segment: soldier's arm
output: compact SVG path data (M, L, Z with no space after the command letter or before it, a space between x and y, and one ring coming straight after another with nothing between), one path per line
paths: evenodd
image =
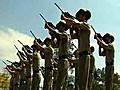
M31 58L32 56L32 54L28 52L27 51L25 47L23 47L23 51L25 52L26 56Z
M38 49L42 52L44 52L44 48L36 41L38 40L34 40L34 42Z
M10 74L15 74L16 72L12 70L7 67L6 68Z
M45 24L45 30L47 28L49 30L49 34L53 37L59 38L59 34L55 31L55 29L48 25L50 24L46 23Z

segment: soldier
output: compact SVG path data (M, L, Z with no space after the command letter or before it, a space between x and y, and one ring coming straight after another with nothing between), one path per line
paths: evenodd
M15 72L12 67L11 65L10 68L7 64L6 68L8 72L9 72L11 76L10 81L9 90L14 90L14 76Z
M27 60L23 60L21 59L24 64L25 64L26 72L26 83L25 90L30 90L31 86L31 73L32 65L31 67L32 63L32 59L33 58L29 57L30 56L26 54L27 58ZM27 52L32 54L32 52L29 46L27 45L23 46L26 48Z
M99 47L99 55L101 56L105 56L105 61L106 59L105 63L106 61L105 74L105 82L106 90L112 90L113 83L112 85L112 83L114 71L114 52L115 52L113 44L114 38L113 36L108 33L106 33L103 37L103 42L102 40L98 38L97 34L95 34L95 36L97 40L98 45L101 47L100 49ZM102 47L104 50L102 51Z
M31 90L39 90L39 85L41 80L39 71L40 69L40 58L41 58L39 50L38 50L36 45L34 44L31 46L33 50L33 53L32 54L28 52L27 51L24 46L23 49L27 56L31 57L32 59L33 75L32 78L33 78L32 81L32 85Z
M19 73L20 77L20 81L19 90L26 90L25 87L26 83L26 79L25 66L23 62L22 63L22 59L25 60L25 58L18 52L17 54L20 60L20 64L21 64L19 67L13 66L15 70L16 69Z
M78 39L78 43L79 55L79 59L78 63L79 67L78 66L79 72L79 76L78 74L79 78L79 89L82 90L87 90L88 82L89 71L90 61L90 54L89 56L90 48L90 31L91 33L90 29L90 25L86 22L90 19L91 15L91 14L89 10L80 9L76 14L76 19L80 22L78 23L77 23L71 19L64 16L64 13L61 18L62 19L64 19L67 23L68 27L70 27L74 28L78 30L78 31L70 37L74 38L73 37Z
M59 41L58 44L59 51L58 54L59 58L58 63L58 74L57 81L56 90L63 90L63 87L65 83L68 76L68 58L67 60L69 53L69 38L66 32L64 31L67 30L67 26L66 26L65 22L59 21L61 22L57 23L56 27L59 32L57 33L54 28L50 27L46 22L45 27L46 28L49 30L50 35L54 37ZM67 87L66 88L67 90Z
M92 45L90 48L90 68L89 73L88 86L88 90L91 90L93 80L93 76L95 67L95 59L93 55L94 49L94 47Z
M37 41L38 40L35 40L35 44L39 50L45 54L45 70L44 81L43 90L51 90L52 83L53 71L53 64L52 66L53 58L53 52L54 54L53 49L51 46L51 39L50 38L46 38L44 41L44 43L46 46L44 49L43 46L40 45Z

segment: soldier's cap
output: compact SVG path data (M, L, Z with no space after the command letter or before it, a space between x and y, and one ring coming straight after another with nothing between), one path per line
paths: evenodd
M44 43L46 43L46 41L51 41L51 40L48 36L46 39L45 37Z
M86 20L90 19L91 17L91 12L89 10L85 9L81 9L76 13L75 17L76 15L76 18L78 18L80 14L84 14L86 16Z
M103 41L105 41L106 37L110 37L111 39L111 44L114 40L114 38L111 34L107 33L103 36Z
M87 20L91 18L91 12L90 11L86 9L85 13L86 19Z
M56 25L56 29L60 30L57 28L61 25L65 27L65 30L69 29L68 28L68 26L67 26L65 21L63 20L59 21Z
M77 19L80 14L84 14L85 13L85 9L79 9L75 16Z

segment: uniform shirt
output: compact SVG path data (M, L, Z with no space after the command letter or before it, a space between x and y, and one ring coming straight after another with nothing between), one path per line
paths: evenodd
M113 44L108 44L108 48L106 50L106 62L113 62L114 58L114 52L115 52Z
M25 63L26 67L26 76L30 76L31 74L31 62L29 62L29 60L27 60L28 62Z
M78 32L78 44L79 50L80 52L85 51L89 51L90 49L90 28L89 24L81 22L80 23L80 28Z
M33 66L33 72L35 70L39 70L40 66L39 68L40 64L40 53L36 51L33 53L32 60L33 64L32 62Z
M50 46L45 48L44 47L45 57L45 67L51 67L52 65L52 60L54 52L52 47Z
M59 33L59 39L60 37L59 44L59 50L58 54L59 56L68 55L69 53L69 35L68 37L67 33Z

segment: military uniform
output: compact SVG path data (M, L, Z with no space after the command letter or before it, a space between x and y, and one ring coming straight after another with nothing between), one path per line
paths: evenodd
M43 90L51 90L52 83L53 71L52 61L53 55L53 48L51 46L47 46L49 47L44 48L45 58L45 72L44 81Z
M26 67L26 90L30 90L31 82L31 61L30 63L29 61L25 63Z
M68 83L66 82L68 75L68 59L67 58L69 54L69 38L67 34L66 33L62 33L62 35L60 32L59 37L59 50L58 54L59 58L58 65L58 74L57 83L56 90L63 90L63 87L65 83ZM67 90L67 87L64 87L65 90Z
M103 36L102 40L103 38L103 40L102 42L96 34L96 37L98 45L102 48L99 48L99 55L101 56L105 56L105 61L106 59L105 63L106 61L105 74L105 87L106 85L105 89L108 90L112 90L113 85L113 81L114 67L114 51L115 53L114 47L112 43L114 41L114 37L111 35L107 33ZM103 48L103 51L100 49Z
M19 90L27 90L25 89L26 81L26 77L25 70L25 66L21 66L23 67L20 67L20 72L19 70L20 78L20 83Z
M92 86L93 79L93 75L95 67L95 59L93 55L91 53L90 58L90 68L89 73L88 86L88 90L91 90Z
M106 61L105 74L105 82L106 90L112 90L113 85L113 81L114 67L114 48L113 44L109 44L108 47L110 49L106 49Z
M39 68L40 64L40 61L39 63L40 58L40 54L36 51L34 53L33 51L32 62L33 70L33 74L32 78L33 76L32 82L32 86L31 90L39 90L39 85L41 80L39 70L40 66Z
M14 90L19 90L19 74L17 70L14 76Z

